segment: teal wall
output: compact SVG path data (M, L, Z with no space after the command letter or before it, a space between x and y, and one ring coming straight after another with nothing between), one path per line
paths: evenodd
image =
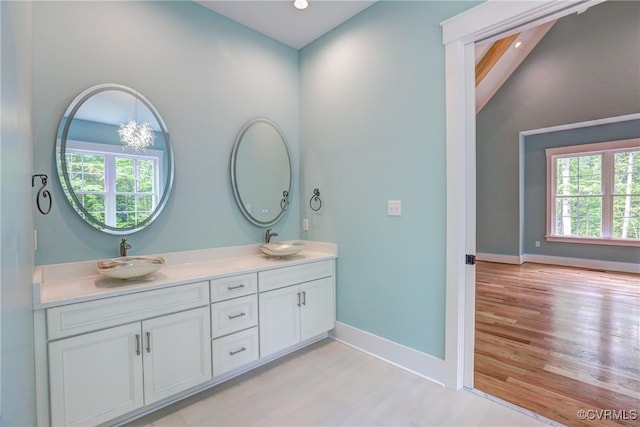
M163 214L148 228L129 237L134 253L142 254L256 243L262 240L263 231L241 217L229 185L229 157L236 134L247 120L258 115L273 119L284 132L294 155L294 197L291 210L275 228L281 239L305 238L339 244L337 320L442 359L444 355L445 315L445 70L440 22L477 4L470 2L424 1L379 2L299 52L189 2L34 2L34 67L35 169L56 176L54 150L56 130L62 114L78 93L93 85L113 81L136 89L154 104L168 126L175 149L176 173L174 192ZM116 256L120 237L102 234L80 220L65 200L59 184L53 184L54 209L48 217L36 217L39 239L36 264L45 264ZM312 189L318 187L324 204L319 214L309 211ZM402 217L388 217L386 200L402 200ZM301 218L310 218L310 232L301 231Z
M526 225L524 232L524 252L528 254L555 256L569 256L579 258L632 263L640 264L640 250L636 247L582 244L554 242L547 242L544 238L546 230L546 162L545 149L557 147L613 141L635 138L640 138L640 120L627 121L602 125L584 127L575 129L537 134L524 137L522 152L524 159L524 221ZM540 241L540 247L535 247L535 240Z
M1 89L0 184L0 420L0 426L35 426L35 373L32 282L34 261L33 248L33 221L36 190L31 188L30 177L32 173L33 147L33 120L31 104L32 82L32 5L28 2L13 2L1 1L0 6L1 23L0 70Z
M38 235L37 265L104 258L118 255L120 237L101 233L80 220L66 200L57 179L54 148L59 121L72 100L88 87L103 83L118 83L136 89L156 107L170 131L175 153L175 179L173 192L163 213L147 228L128 237L135 255L259 243L265 231L244 220L235 202L230 185L230 155L236 136L249 119L259 116L270 118L282 129L292 150L294 166L294 192L291 208L275 229L283 240L299 238L300 222L298 188L299 131L298 52L190 1L116 2L33 2L34 166L36 171L52 177L53 210L48 216L35 216Z
M441 358L444 354L446 213L445 164L445 67L440 22L470 7L470 2L379 2L330 33L302 50L300 56L300 123L302 188L304 216L309 218L310 231L302 234L305 239L336 242L339 246L337 304L337 320L390 340ZM309 209L309 200L315 187L320 189L323 208L316 214ZM402 217L387 217L387 200L402 200Z
M593 7L583 14L567 16L559 20L477 116L476 131L477 147L477 252L518 256L532 243L523 239L531 237L524 211L540 208L524 206L524 191L520 179L522 173L519 169L519 132L640 112L640 2L609 1ZM566 257L593 257L599 260L598 251L592 249L586 251L577 244L569 245L558 245L550 254L562 253ZM543 241L538 230L536 240ZM603 255L602 259L608 260L612 256Z

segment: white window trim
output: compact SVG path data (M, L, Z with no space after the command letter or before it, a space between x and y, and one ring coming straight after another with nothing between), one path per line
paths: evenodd
M624 239L612 237L600 237L562 236L554 235L555 195L556 169L553 162L555 157L570 154L574 155L600 154L606 151L603 161L603 188L607 188L605 193L611 194L613 184L609 178L612 173L606 172L613 167L613 154L617 151L624 151L635 148L640 148L640 138L622 140L551 148L545 149L547 174L546 181L546 232L545 239L550 242L556 242L603 245L640 247L640 239ZM611 216L611 197L604 197L602 209L602 232L604 236L612 236L611 226L612 221Z
M66 151L70 152L79 151L77 152L101 154L110 157L117 156L151 160L153 161L155 170L153 186L155 196L154 210L159 202L160 195L159 193L161 176L163 176L163 162L164 152L161 150L147 149L140 153L125 152L121 146L97 143L75 140L67 140ZM105 165L105 182L108 187L104 189L106 194L105 207L115 206L115 189L110 187L110 183L115 183L115 172L113 163L108 161ZM116 220L115 216L116 214L115 209L108 209L105 213L105 224L109 226L115 226Z

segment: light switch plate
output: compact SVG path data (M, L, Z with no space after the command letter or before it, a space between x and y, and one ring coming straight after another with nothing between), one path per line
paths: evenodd
M401 216L401 201L399 200L389 200L388 203L388 215L391 216Z

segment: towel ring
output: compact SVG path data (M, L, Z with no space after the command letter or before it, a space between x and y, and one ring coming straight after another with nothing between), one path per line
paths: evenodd
M36 197L36 204L38 209L43 215L47 215L51 211L52 203L51 193L46 189L47 182L48 178L46 174L36 174L32 176L32 187L36 186L35 185L35 178L38 177L41 179L42 187L38 191ZM41 197L44 199L48 199L49 203L47 209L43 209L41 205Z
M283 198L281 200L280 205L282 210L286 210L289 204L289 192L286 190L284 190L282 194Z
M309 202L309 203L311 210L316 211L316 212L320 210L322 206L322 202L320 198L320 192L318 188L313 189L313 194Z

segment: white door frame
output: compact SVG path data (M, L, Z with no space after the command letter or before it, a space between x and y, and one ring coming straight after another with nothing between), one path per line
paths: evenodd
M475 267L465 265L465 254L475 254L476 219L475 182L475 68L474 43L481 40L497 39L503 33L517 29L521 30L577 12L583 11L606 0L566 0L510 1L490 0L441 23L445 48L446 90L446 161L447 215L445 351L445 385L456 390L473 387L474 322L475 314Z

